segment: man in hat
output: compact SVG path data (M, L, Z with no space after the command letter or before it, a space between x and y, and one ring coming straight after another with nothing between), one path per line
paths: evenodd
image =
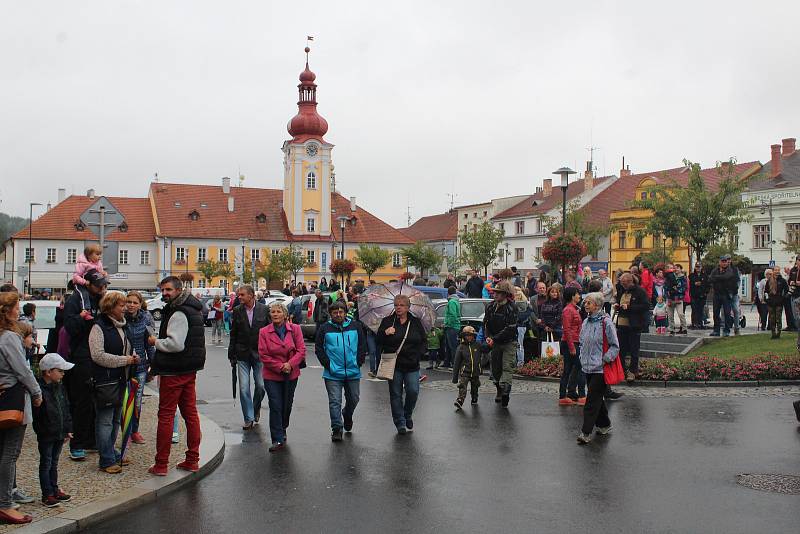
M517 342L517 309L513 301L513 288L509 282L503 281L497 283L493 289L493 301L487 306L484 317L483 326L486 342L490 349L491 375L497 389L495 402L500 402L503 408L508 406L510 395L513 374L516 362Z
M718 266L709 274L709 282L713 290L713 331L710 336L718 337L722 327L722 334L725 338L730 335L730 330L733 323L732 310L735 295L738 291L739 279L739 272L731 263L731 255L725 254L720 257ZM723 318L719 317L722 311Z
M100 301L106 290L109 280L100 272L92 268L84 276L88 284L84 286L78 286L66 302L64 309L64 327L70 338L70 360L76 365L65 378L65 382L73 424L73 437L70 442L70 458L77 461L84 460L86 455L86 449L95 450L95 409L91 389L89 384L92 376L92 363L89 346L89 334L100 314Z

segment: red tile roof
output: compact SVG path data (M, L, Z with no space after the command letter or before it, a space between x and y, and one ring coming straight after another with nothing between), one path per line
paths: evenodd
M530 195L520 202L508 209L494 216L493 220L542 214L561 204L562 200L562 194L560 186L554 186L550 195L546 198L543 191ZM567 197L568 201L576 197L585 191L585 183L584 179L580 179L568 184L567 193ZM593 183L595 187L614 176L603 177L595 178ZM535 206L532 204L536 202Z
M401 230L405 235L415 241L438 241L455 240L457 236L458 224L458 215L457 211L453 210L446 213L423 217L418 220L409 227Z
M676 168L636 174L621 177L583 206L582 210L586 213L589 220L598 224L608 222L611 212L627 208L634 197L635 190L644 178L653 178L658 184L670 183L673 179L679 184L684 185L688 183L688 169L684 166ZM714 167L701 170L701 175L712 190L716 189L723 178ZM743 176L759 170L761 165L757 162L748 162L735 165L733 175Z
M411 245L414 241L397 229L357 205L355 213L350 210L350 201L338 193L331 193L331 205L335 212L331 214L332 221L331 227L337 238L340 232L337 217L342 215L351 216L355 215L356 221L354 225L348 225L345 231L345 239L349 242L353 241L357 242ZM295 240L306 240L307 236L295 236Z
M81 214L98 200L81 195L72 195L35 220L32 225L32 237L36 239L93 240L98 238L89 227L80 232L75 226ZM106 236L107 240L129 242L149 242L154 240L155 228L148 198L112 197L106 197L123 216L128 227L126 232L115 230ZM27 239L29 235L29 230L27 226L14 235L14 239Z

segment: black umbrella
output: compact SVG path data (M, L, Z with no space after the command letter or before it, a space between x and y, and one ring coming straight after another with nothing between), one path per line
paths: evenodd
M234 400L236 399L237 391L237 369L236 365L231 367L232 387L232 395Z

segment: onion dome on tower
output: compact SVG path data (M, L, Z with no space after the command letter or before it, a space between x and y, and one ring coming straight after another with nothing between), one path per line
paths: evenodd
M307 58L305 69L299 76L300 83L298 87L299 92L298 113L289 122L287 126L289 134L293 137L292 141L301 143L313 138L324 142L323 136L328 131L328 122L317 113L316 88L315 80L316 76L309 68L308 61L308 54L311 48L305 47Z

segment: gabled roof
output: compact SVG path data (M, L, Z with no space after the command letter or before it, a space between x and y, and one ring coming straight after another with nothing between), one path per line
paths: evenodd
M458 224L458 213L454 209L445 213L423 217L407 228L400 230L407 236L415 241L442 241L455 240L457 236Z
M552 209L561 205L562 201L562 194L560 186L553 186L550 196L544 197L544 191L539 191L532 195L530 195L520 202L508 209L494 216L493 220L536 215L543 214ZM584 179L579 179L567 185L567 200L570 201L585 191L585 183ZM614 176L608 176L604 177L594 178L593 187L597 187L600 184L610 179L614 178Z
M339 223L336 218L342 215L356 218L355 224L348 224L344 234L346 242L368 243L399 244L403 245L412 244L413 240L400 231L359 206L356 206L356 212L351 211L349 200L338 193L331 193L331 207L336 212L331 214L331 227L336 237L340 237ZM295 236L295 240L306 240L308 236Z
M628 208L630 203L634 198L634 191L644 179L651 178L658 184L667 184L674 180L680 185L687 185L689 173L686 165L676 168L622 176L592 199L581 208L586 214L588 219L596 224L604 223L609 220L611 212ZM701 175L710 189L715 190L724 178L715 167L701 169ZM732 172L734 176L746 176L758 171L760 167L760 162L748 162L735 165Z
M34 239L53 239L93 241L99 238L90 227L81 231L76 228L76 224L83 212L96 202L98 197L92 198L82 195L71 195L34 221L31 226L31 234ZM148 198L114 197L106 197L117 209L124 218L128 229L124 232L116 229L105 236L109 241L136 242L149 242L154 240L155 228ZM27 239L29 235L29 226L22 229L12 237L18 239Z
M796 187L800 186L800 151L796 150L787 156L781 156L781 173L774 178L770 178L770 166L769 162L764 166L763 171L765 176L761 180L757 180L750 184L747 191L761 191L769 189L778 188Z

